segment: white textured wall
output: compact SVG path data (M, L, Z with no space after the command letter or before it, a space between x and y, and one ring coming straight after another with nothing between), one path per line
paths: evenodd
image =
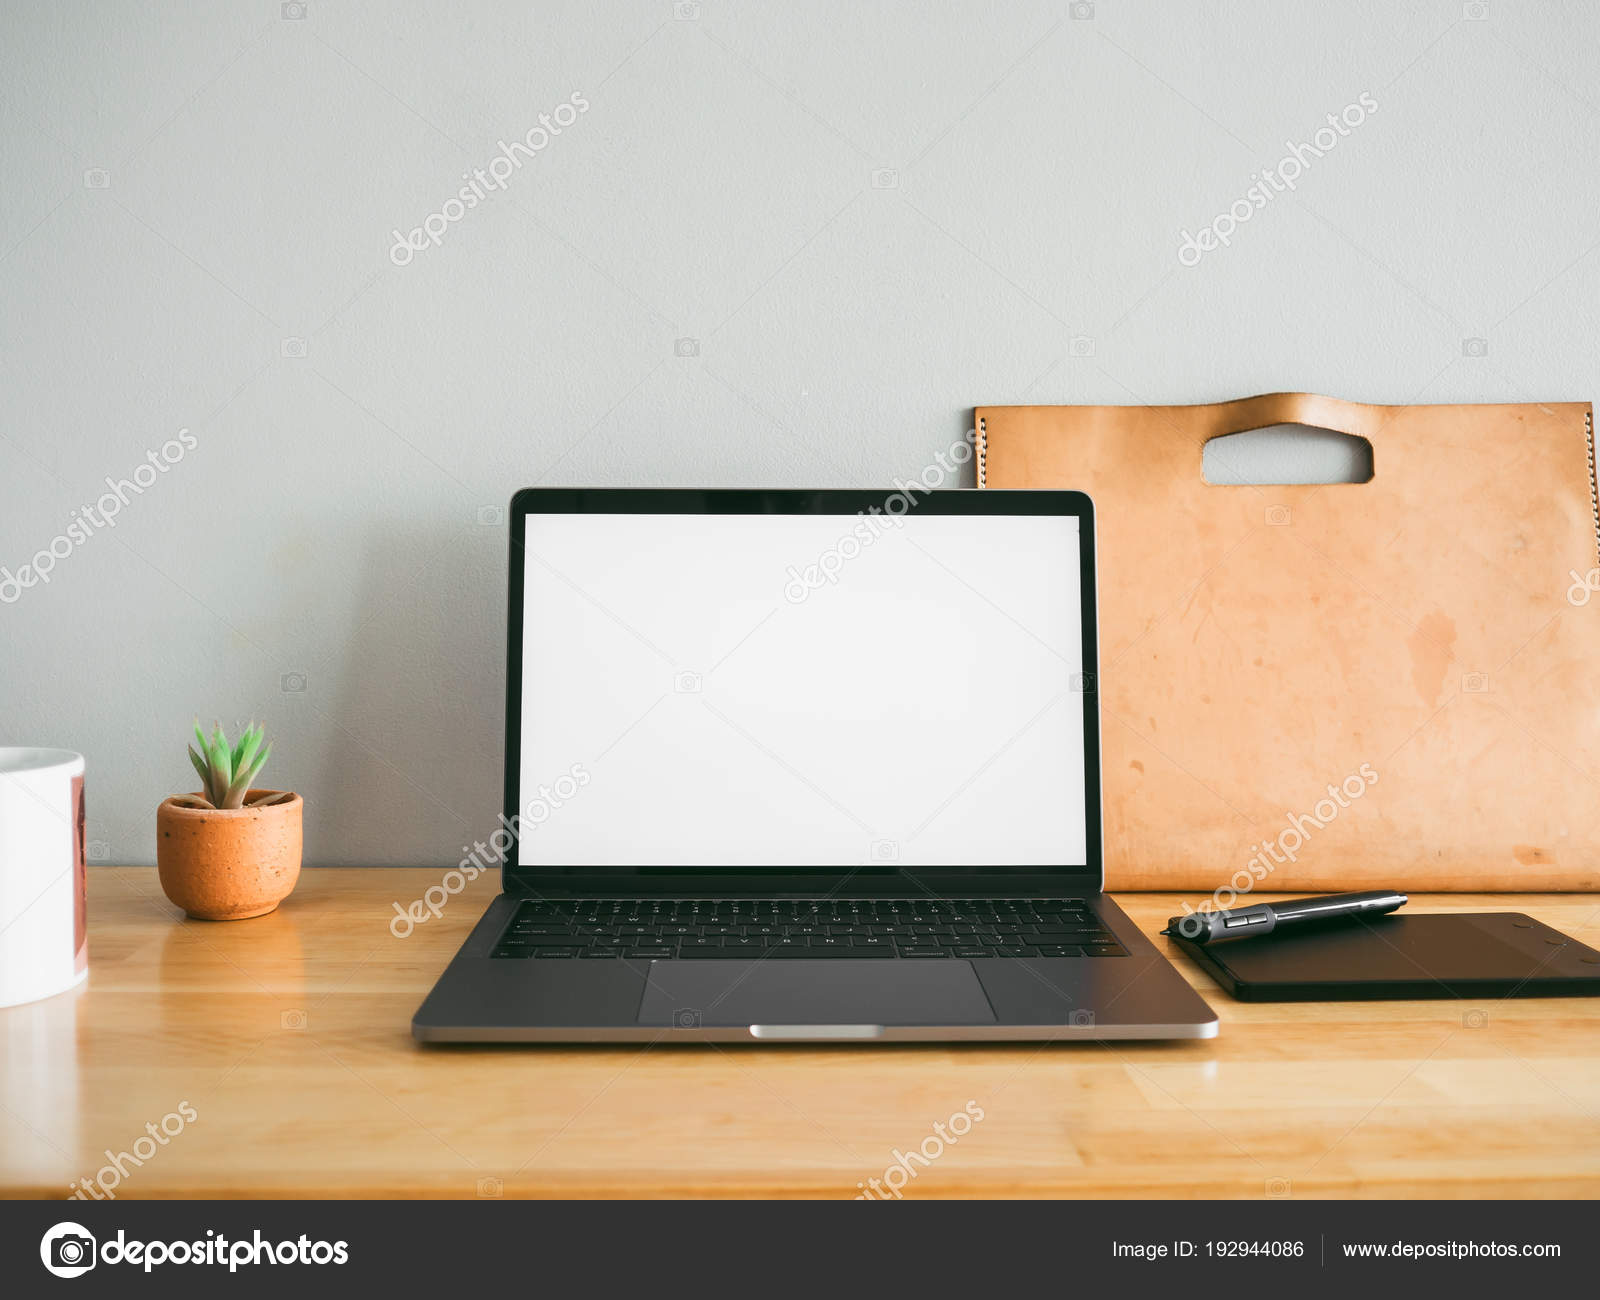
M1600 282L1600 6L1584 3L1289 3L877 3L348 3L308 0L305 18L283 18L280 2L3 3L0 30L0 568L66 537L48 584L0 590L0 743L70 746L86 753L94 856L151 862L155 803L190 780L182 749L190 717L266 720L278 742L270 777L307 795L310 863L436 863L491 826L499 791L505 531L493 510L523 484L876 486L917 470L964 431L975 402L1189 402L1295 387L1380 402L1593 398ZM589 108L404 268L388 250L500 151L577 92ZM1194 267L1180 264L1181 231L1197 232L1364 93L1378 106ZM193 442L105 527L67 533L75 514L185 428Z

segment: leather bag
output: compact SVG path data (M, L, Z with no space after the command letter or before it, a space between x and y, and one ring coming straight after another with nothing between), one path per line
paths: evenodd
M1106 861L1109 888L1222 891L1313 890L1382 887L1422 890L1592 890L1600 887L1600 515L1591 404L1376 406L1287 392L1210 405L1155 407L979 407L975 423L980 488L1076 488L1096 502ZM1205 482L1201 456L1210 438L1283 423L1321 426L1365 438L1372 447L1373 478L1357 485L1225 486Z

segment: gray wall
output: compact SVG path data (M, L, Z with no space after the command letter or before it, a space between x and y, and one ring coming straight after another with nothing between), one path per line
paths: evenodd
M491 826L497 804L506 533L496 508L521 484L876 486L916 472L966 430L975 402L1190 402L1293 387L1379 402L1588 399L1600 388L1594 332L1600 289L1600 6L1584 3L1286 3L725 3L308 2L304 18L275 0L100 4L3 1L0 65L0 565L13 571L61 537L49 582L0 592L0 743L76 747L88 756L92 857L152 862L154 805L191 781L183 750L190 718L266 721L277 739L270 780L308 796L308 863L442 863ZM390 258L394 230L409 231L576 91L589 108L402 268ZM1225 245L1179 260L1181 241L1248 196L1254 177L1366 94L1379 106L1253 210ZM109 527L69 524L150 454L158 459Z

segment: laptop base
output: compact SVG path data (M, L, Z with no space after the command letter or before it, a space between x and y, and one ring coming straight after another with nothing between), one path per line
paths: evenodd
M504 894L491 906L413 1019L413 1037L424 1043L744 1042L749 1043L1153 1040L1214 1037L1219 1026L1214 1012L1107 896L1094 896L1086 902L1128 951L1126 957L724 961L674 960L501 960L489 956L517 911L519 899Z

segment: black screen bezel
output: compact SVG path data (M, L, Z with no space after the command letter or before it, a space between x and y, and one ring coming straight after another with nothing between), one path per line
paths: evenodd
M1045 894L1098 891L1103 883L1098 654L1093 503L1086 494L1074 491L952 489L917 493L847 490L637 489L524 488L511 499L503 808L508 824L519 812L526 520L532 514L828 514L854 516L875 508L881 512L900 497L899 513L970 516L1070 516L1078 518L1083 648L1086 863L1045 866L952 866L766 867L522 866L515 840L503 858L502 889L516 893L714 896L896 895Z

